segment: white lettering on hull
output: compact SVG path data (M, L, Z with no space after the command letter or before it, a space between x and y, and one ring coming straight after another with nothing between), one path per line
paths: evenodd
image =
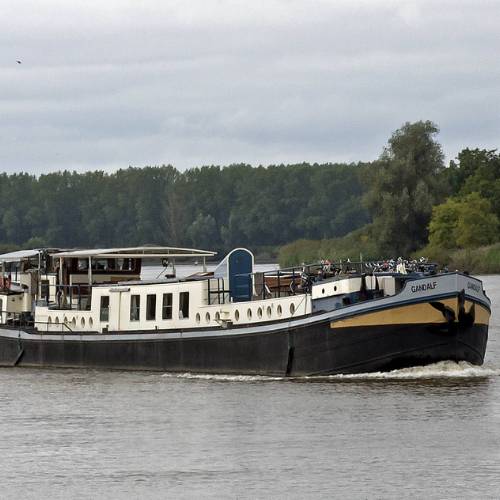
M426 291L430 290L434 290L436 287L437 283L435 280L434 282L428 283L423 283L416 285L412 285L411 288L411 292L414 293Z

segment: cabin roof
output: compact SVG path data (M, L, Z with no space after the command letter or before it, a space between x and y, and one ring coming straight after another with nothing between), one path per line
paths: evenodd
M38 248L36 249L32 249L22 250L6 253L0 255L0 262L19 262L23 260L31 258L36 257L40 254L46 252L53 252L62 250L53 248L49 249L45 248Z
M87 258L91 257L98 258L157 258L180 257L209 257L217 254L211 251L187 248L159 246L141 246L139 247L111 248L101 249L86 249L58 252L50 254L53 257L70 258L74 257L79 258Z

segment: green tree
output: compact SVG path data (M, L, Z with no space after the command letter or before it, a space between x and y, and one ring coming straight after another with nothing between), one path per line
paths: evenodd
M3 213L2 222L7 241L19 243L19 224L20 226L19 218L13 208L9 208Z
M210 215L203 216L200 212L191 225L186 229L187 236L190 240L190 244L195 247L205 248L211 248L211 243L214 239L214 235L216 234L217 230L215 219Z
M492 210L491 204L488 200L483 198L477 193L472 193L467 195L461 205L460 215L458 221L455 233L456 237L457 246L463 248L471 248L489 244L499 240L499 220Z
M474 192L478 192L482 198L487 199L491 204L492 209L496 216L500 218L500 155L494 150L481 150L477 149L473 150L466 149L458 155L460 170L465 170L465 174L460 193L465 194Z
M429 226L429 244L435 247L451 249L457 247L456 238L456 232L461 210L461 202L454 198L450 198L444 203L433 207L431 220Z
M438 127L430 121L421 121L413 123L406 123L393 133L379 160L370 170L368 177L368 192L364 200L373 217L375 238L381 252L389 254L407 254L424 245L427 240L428 231L427 227L431 218L432 206L441 200L445 192L439 175L444 168L442 148L435 138L438 132Z
M429 242L431 246L450 249L455 248L472 248L493 243L500 239L499 228L499 219L492 211L492 206L489 200L481 197L479 193L473 192L461 198L450 198L443 204L434 207L429 229L430 233Z

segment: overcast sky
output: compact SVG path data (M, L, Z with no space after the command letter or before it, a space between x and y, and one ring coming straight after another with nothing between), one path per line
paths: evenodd
M189 0L61 0L0 0L0 171L27 171L37 173L62 169L88 170L166 164L182 169L201 165L246 162L254 164L372 160L378 156L392 131L408 120L431 119L441 127L439 139L449 160L465 146L495 148L500 144L500 1L437 1Z

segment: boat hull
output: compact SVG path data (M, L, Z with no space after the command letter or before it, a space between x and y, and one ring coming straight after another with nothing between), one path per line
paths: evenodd
M4 366L92 368L131 370L155 370L165 372L178 372L288 376L302 376L381 371L427 364L445 360L465 361L478 365L483 364L488 336L489 308L457 296L445 300L393 306L375 311L371 310L341 317L327 314L314 315L301 322L284 321L270 330L237 328L219 329L202 333L193 331L173 332L146 332L91 334L82 332L62 335L42 334L33 331L6 328L0 329L0 364Z

